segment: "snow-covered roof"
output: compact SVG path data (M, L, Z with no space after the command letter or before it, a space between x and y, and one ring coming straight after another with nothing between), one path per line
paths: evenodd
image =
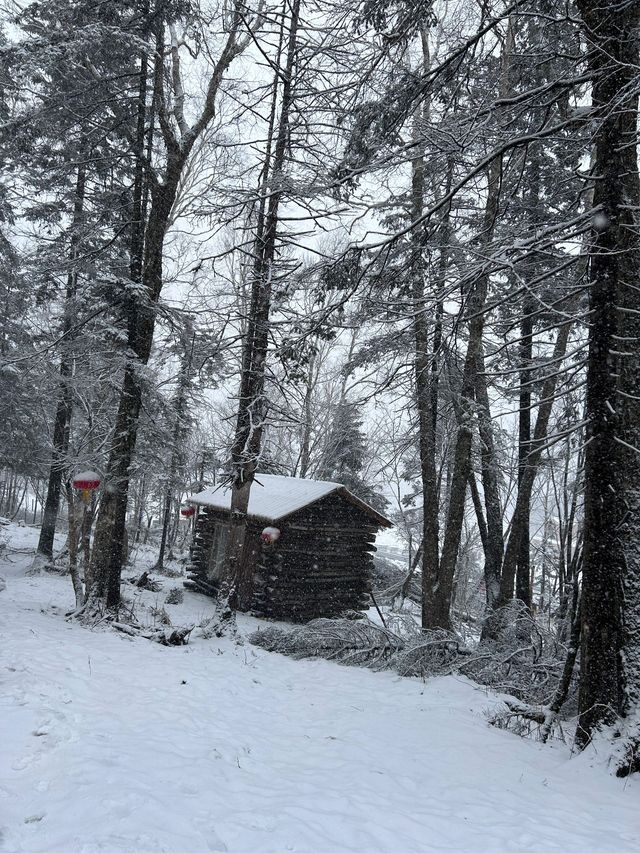
M390 522L374 509L351 493L340 483L257 473L251 488L248 511L248 515L271 521L278 521L334 492L339 492L343 497L375 518L380 525L387 527L391 526ZM230 510L231 490L227 485L209 488L188 498L188 503L213 507L223 510Z

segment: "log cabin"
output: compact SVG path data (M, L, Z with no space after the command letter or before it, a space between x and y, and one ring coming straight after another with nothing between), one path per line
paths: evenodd
M240 606L254 615L286 621L303 622L320 617L336 617L347 611L366 609L370 604L370 580L377 531L393 526L386 518L339 483L256 473L250 495L245 543L243 553L243 576L253 578L252 588L246 592ZM216 595L223 573L230 517L230 488L220 486L207 489L189 498L187 502L197 508L187 586L210 595Z

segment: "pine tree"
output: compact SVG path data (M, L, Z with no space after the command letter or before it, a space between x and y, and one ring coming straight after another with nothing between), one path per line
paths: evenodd
M359 406L344 399L337 402L332 415L330 428L324 444L318 475L322 479L341 483L356 495L382 513L388 502L363 478L363 470L370 455L367 451L367 440L363 427L363 422Z

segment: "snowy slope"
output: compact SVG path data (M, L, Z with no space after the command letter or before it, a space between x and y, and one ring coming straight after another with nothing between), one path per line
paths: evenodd
M636 778L624 782L609 776L593 754L571 759L565 746L543 747L486 726L482 712L495 701L468 682L447 678L427 683L335 665L325 661L296 662L252 647L195 638L189 647L167 649L148 641L69 625L61 615L73 602L69 580L52 576L24 577L19 557L0 567L8 588L0 594L1 634L0 849L4 853L273 853L331 853L335 851L383 853L564 851L568 853L624 853L640 850L640 786ZM187 593L183 619L206 613L211 606L209 600ZM178 625L180 608L167 606Z

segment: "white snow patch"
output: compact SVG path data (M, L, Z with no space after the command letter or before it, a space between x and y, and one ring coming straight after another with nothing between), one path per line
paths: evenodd
M603 231L607 229L609 225L609 219L604 213L599 211L594 214L592 218L592 222L594 229L599 231Z
M92 481L101 479L100 475L96 472L92 470L83 470L75 475L73 479L76 480L87 480Z

